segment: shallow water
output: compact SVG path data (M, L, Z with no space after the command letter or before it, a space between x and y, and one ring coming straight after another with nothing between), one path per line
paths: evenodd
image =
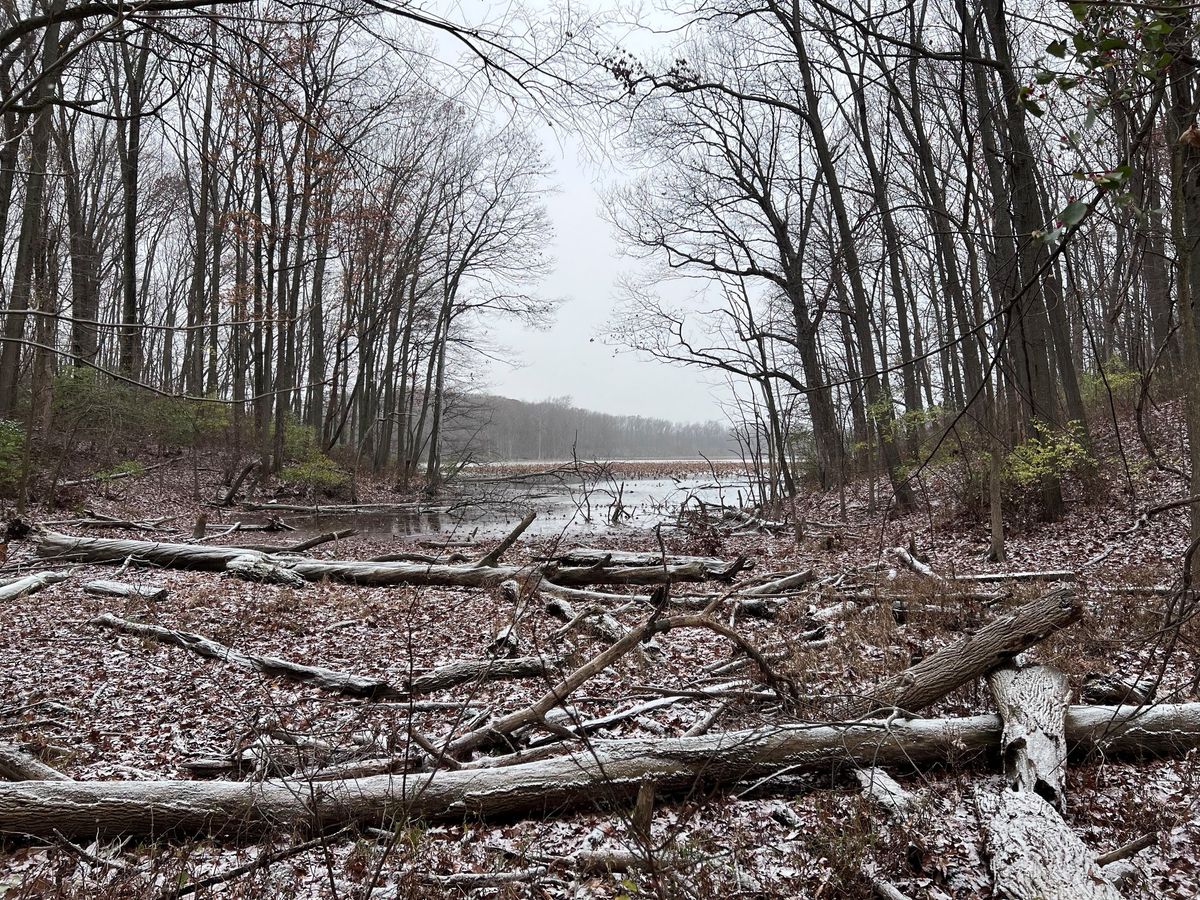
M718 483L711 475L677 478L637 478L611 484L585 485L577 481L529 484L459 484L460 495L443 502L437 511L406 510L382 513L359 513L343 515L313 515L283 514L288 524L297 529L292 535L297 541L337 529L356 528L363 536L454 541L506 535L530 508L539 515L525 533L529 537L604 534L615 530L648 529L660 523L674 522L683 503L736 504L748 494L748 479L726 472ZM611 522L618 495L623 512L617 525Z

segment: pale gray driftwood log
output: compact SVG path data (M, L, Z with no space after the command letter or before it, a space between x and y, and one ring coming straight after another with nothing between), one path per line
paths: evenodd
M71 781L68 777L42 762L34 756L13 746L0 744L0 780L11 781Z
M620 566L661 566L665 560L661 554L649 552L636 552L590 548L574 548L559 556L551 558L563 565L572 566L586 566L595 565L607 559L609 565ZM698 563L704 567L708 575L715 577L725 577L732 571L753 568L754 560L742 560L741 565L736 568L737 560L729 561L711 557L680 555L666 555L665 562L669 565L680 565Z
M856 770L856 776L865 794L890 815L898 819L905 819L913 809L916 801L912 794L906 790L893 778L881 768L873 766Z
M494 587L506 580L520 577L524 570L515 566L482 567L469 565L426 564L401 562L384 563L348 560L322 560L276 556L248 551L243 548L97 538L81 538L43 530L38 533L38 554L45 557L96 563L133 561L177 568L223 570L236 560L235 568L249 566L249 559L260 559L270 565L291 571L309 581L328 579L356 584L381 586L406 584L435 586ZM703 568L695 563L680 566L619 568L599 567L555 569L545 574L555 582L570 584L658 584L668 579L674 581L698 581L705 577Z
M1047 666L1028 666L1019 668L1009 663L990 672L987 681L1004 723L1001 745L1005 773L1012 789L1035 792L1061 812L1064 808L1067 749L1065 733L1065 719L1071 692L1066 676L1062 672Z
M280 584L293 587L307 587L307 582L304 577L291 569L271 562L268 558L260 555L248 553L230 560L226 565L226 571L242 579L256 582Z
M987 846L997 895L1012 900L1120 900L1121 894L1094 861L1092 853L1052 806L1034 792L1003 790L997 793L980 796L977 800L987 839Z
M744 589L739 592L742 596L766 596L784 593L798 589L813 581L814 575L813 570L809 569L785 575L762 584Z
M775 773L784 767L823 772L842 764L906 767L978 757L997 746L1003 726L996 715L956 719L870 721L850 726L787 726L659 740L593 740L590 749L512 766L341 780L315 785L288 783L153 781L0 784L0 830L48 835L54 827L66 834L160 833L286 827L353 821L390 824L407 817L460 821L466 816L511 816L584 805L628 802L646 777L654 779L659 793L692 789L697 782L728 783ZM1067 742L1086 750L1101 738L1107 753L1138 751L1145 746L1183 751L1200 745L1200 703L1149 708L1072 708L1067 717ZM1103 722L1124 723L1127 727L1105 736Z
M100 596L110 596L128 599L137 599L153 601L161 601L166 599L168 595L168 588L157 585L138 585L115 581L103 580L94 580L83 584L83 590L87 593Z
M52 584L63 582L70 577L66 574L46 571L25 576L11 582L0 588L0 601L14 600L24 595L34 593Z
M404 700L412 696L446 689L472 681L555 676L558 664L556 660L542 656L502 659L454 661L414 676L407 686L392 684L384 679L364 677L321 667L302 664L276 657L248 654L197 634L174 630L151 624L133 622L105 613L93 619L91 624L186 649L205 657L222 661L266 675L306 683L322 690L360 698L378 700Z

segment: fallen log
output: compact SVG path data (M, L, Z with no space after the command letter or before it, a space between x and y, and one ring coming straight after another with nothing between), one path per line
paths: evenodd
M530 509L512 531L491 550L475 563L476 567L491 567L497 565L506 552L514 545L521 535L532 523L536 517L536 512Z
M856 770L855 774L865 795L889 815L900 820L905 819L913 809L916 804L914 797L880 767L873 766Z
M1061 812L1065 804L1065 784L1067 749L1065 734L1065 719L1071 692L1066 676L1060 671L1046 666L1028 666L1019 668L1009 663L994 670L986 676L988 684L1004 722L1001 746L1005 774L1013 790L1035 792Z
M937 701L956 688L981 676L1042 640L1055 631L1078 620L1083 606L1071 592L1059 588L986 625L973 635L969 635L933 654L898 675L883 682L868 694L868 702L859 707L862 711L887 706L913 713Z
M890 548L885 552L911 571L924 577L939 581L943 580L941 576L926 563L917 558L910 550L900 546Z
M122 582L103 580L95 580L85 583L82 587L85 593L101 596L108 596L129 599L138 599L152 601L163 601L168 595L168 589L162 586L152 585L138 585Z
M542 557L546 561L555 561L562 565L571 566L588 566L597 564L607 559L609 564L618 566L631 567L661 566L664 562L669 565L684 565L694 563L702 565L710 577L729 577L731 568L734 572L753 568L754 561L743 559L741 565L734 570L737 560L728 561L712 557L681 555L663 555L650 552L635 552L599 549L595 548L575 548L560 555L553 557Z
M516 567L475 568L466 566L431 565L400 563L375 563L344 560L317 560L274 557L241 548L97 538L83 538L43 531L38 534L38 552L40 556L94 563L119 562L132 558L137 562L184 569L225 570L231 562L243 557L259 557L269 564L292 570L304 579L315 581L328 579L368 585L396 585L401 584L491 587L517 575L519 571Z
M281 658L244 653L198 634L174 630L151 624L133 622L105 613L91 620L91 624L188 650L204 657L222 661L270 676L301 682L329 692L371 700L403 700L415 695L435 692L473 681L552 676L557 670L557 662L547 657L528 657L509 659L455 661L416 675L405 686L393 684L384 679L366 677L315 666L297 663Z
M1154 697L1157 687L1156 679L1152 678L1132 679L1110 674L1093 674L1086 677L1081 690L1081 701L1090 704L1141 704L1149 702Z
M756 586L747 588L739 592L742 596L763 596L780 594L795 590L808 584L813 580L814 575L813 570L809 569L794 573L791 573Z
M511 766L374 777L309 784L291 781L241 782L149 781L0 783L0 831L47 835L54 829L73 835L195 833L330 825L350 821L391 825L408 818L462 822L464 816L512 816L582 806L626 803L635 796L643 779L653 778L660 794L690 790L698 783L726 784L776 773L781 769L827 772L840 765L878 765L906 769L951 760L958 762L984 756L997 746L1003 728L998 715L952 719L866 721L847 726L797 725L656 740L593 740L587 750ZM1067 743L1085 750L1096 748L1093 739L1101 737L1106 754L1141 752L1147 745L1183 751L1200 746L1200 703L1146 707L1073 707L1066 718ZM1126 725L1106 736L1097 731L1097 721Z
M620 640L628 633L628 629L606 611L594 608L588 608L578 613L571 604L560 598L553 598L545 604L544 609L550 615L566 623L567 629L582 628L610 645Z
M14 600L24 595L34 593L52 584L63 582L69 578L67 574L44 571L19 578L7 584L0 588L0 601Z
M691 582L704 580L707 576L706 568L701 563L688 563L655 567L636 566L618 567L599 565L583 567L560 567L552 562L543 569L545 577L556 584L568 586L576 586L592 584L655 585L670 581L674 582L685 581Z
M987 846L997 895L1014 900L1120 900L1121 894L1107 878L1087 847L1048 802L1034 792L1003 790L997 793L979 796L977 800L983 825L987 836Z
M108 482L133 477L138 477L146 473L163 467L169 464L170 460L147 466L139 466L135 469L109 474L98 474L77 479L64 480L57 484L61 487L70 487L99 482Z
M38 535L38 554L44 557L93 563L134 561L146 564L187 569L224 570L236 559L258 556L268 565L291 571L308 581L333 580L370 586L410 585L472 587L495 587L505 580L521 577L523 570L515 566L478 567L469 565L429 565L413 563L378 563L348 560L324 560L270 556L241 548L98 538L82 538L42 530ZM561 577L574 584L657 584L669 580L701 580L704 576L701 567L689 565L660 568L584 568L560 569L546 576L556 581Z
M256 582L280 584L295 587L307 587L305 578L291 569L271 562L267 557L245 553L227 562L225 567L226 571L242 579Z
M390 503L337 504L325 505L306 505L268 502L262 503L244 501L239 504L243 509L254 511L278 511L311 515L346 515L359 513L364 514L399 512L445 513L451 509L447 506L430 506L418 502Z
M35 757L11 745L0 745L0 781L71 781L68 777Z
M951 580L958 582L975 583L987 583L1007 581L1024 581L1039 580L1065 582L1073 582L1077 580L1077 572L1070 570L1048 570L1046 571L1026 571L999 573L986 573L954 576Z

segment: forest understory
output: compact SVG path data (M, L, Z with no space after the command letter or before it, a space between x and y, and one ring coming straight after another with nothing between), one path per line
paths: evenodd
M359 560L409 553L416 568L494 573L478 586L352 584L317 573L284 585L161 564L139 565L133 550L101 563L69 558L55 537L36 530L9 542L1 582L46 571L66 578L0 601L0 766L33 760L78 783L178 782L286 786L300 812L248 814L236 802L204 820L210 835L168 818L98 833L88 808L71 800L21 830L21 780L0 793L0 898L43 897L845 897L982 898L996 896L997 858L985 827L989 798L1006 794L997 725L982 741L954 738L924 758L881 737L846 738L845 752L798 754L767 768L748 757L679 777L628 779L634 767L592 771L578 786L513 796L486 785L458 805L417 789L376 807L319 800L321 786L355 777L464 779L557 758L594 759L683 736L684 741L803 723L837 723L847 736L872 721L878 735L907 727L901 710L863 720L899 673L928 662L990 624L1063 592L1079 614L1022 639L1020 663L1065 673L1072 704L1095 702L1109 676L1155 693L1146 710L1197 701L1196 624L1187 621L1170 649L1161 626L1187 544L1186 508L1144 515L1187 490L1143 457L1130 424L1119 442L1097 428L1099 468L1083 482L1064 481L1068 511L1060 521L1010 530L1005 565L987 563L988 532L954 492L964 474L954 457L917 473L921 508L899 519L868 513L867 484L802 499L803 536L761 514L692 515L660 533L623 527L595 536L468 542L345 537L305 551L312 560ZM1120 896L1188 898L1200 895L1200 751L1079 741L1053 798L1071 832L1097 857L1144 837L1144 848L1125 859ZM246 512L192 501L192 464L147 459L144 475L88 486L76 509L31 509L28 523L112 516L134 527L49 527L88 540L286 546L288 534L222 531ZM135 630L145 624L208 639L236 651L358 676L350 690L303 682L242 656L215 659ZM909 714L925 722L995 714L994 684L975 673ZM522 677L421 683L452 662L544 661ZM621 552L651 553L660 563L620 569L639 586L613 584ZM730 564L673 562L668 601L660 584L663 552ZM123 598L83 590L98 579L138 588ZM202 471L203 497L220 496L217 462ZM1174 408L1159 412L1151 433L1173 435ZM601 663L554 702L553 691L597 659ZM382 486L363 486L361 500L396 501ZM1040 578L969 580L1003 573L1046 573ZM614 557L567 554L582 543ZM191 524L204 512L207 536L196 541ZM894 776L902 793L876 789Z

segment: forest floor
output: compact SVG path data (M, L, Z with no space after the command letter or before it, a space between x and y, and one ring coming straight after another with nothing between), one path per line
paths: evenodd
M467 684L435 695L448 710L416 713L405 704L352 700L94 627L88 621L103 611L201 634L243 650L390 680L454 659L479 659L514 611L496 590L435 587L362 587L322 582L298 588L245 582L220 573L130 568L120 579L168 588L167 600L127 601L84 594L83 581L114 577L114 566L79 565L68 580L2 604L0 639L0 742L20 745L75 780L192 779L195 758L226 758L268 736L319 740L323 764L404 750L414 727L437 745L482 707L504 712L534 701L547 687L535 680ZM651 844L696 860L692 866L584 874L552 861L586 849L637 849L627 803L610 804L598 789L595 805L517 821L401 822L388 832L355 832L192 894L198 897L613 897L662 896L869 897L874 872L912 898L987 898L992 891L974 797L998 784L994 763L893 773L920 801L904 822L889 822L846 775L787 775L767 783L660 800L651 823ZM668 552L754 558L754 575L812 568L817 576L858 578L889 547L914 542L939 574L1061 569L1076 572L1087 615L1025 654L1064 670L1076 692L1089 673L1155 674L1163 596L1117 591L1175 582L1186 543L1186 510L1174 510L1134 526L1144 509L1187 494L1185 484L1149 464L1132 430L1097 427L1099 470L1067 483L1068 513L1057 523L1028 522L1009 531L1005 566L987 563L987 526L962 503L963 462L953 460L919 471L922 507L901 519L869 514L866 484L804 500L808 534L699 527L662 530ZM725 703L715 728L730 729L771 722L836 720L839 703L1045 588L1020 582L997 604L946 598L938 584L902 569L869 590L918 596L899 626L885 603L830 627L832 639L813 649L799 636L801 622L830 601L815 589L798 594L776 620L739 618L737 631L758 646L780 652L777 669L800 685L801 697L784 710L755 690L729 700L685 698L617 725L596 737L679 735ZM1200 753L1181 758L1138 761L1092 760L1068 769L1066 820L1097 855L1148 832L1156 843L1133 860L1143 875L1128 897L1200 897ZM306 839L289 833L92 845L9 836L0 847L0 897L171 897L195 883ZM571 702L586 717L695 686L732 651L718 634L676 631L657 637L662 654L629 657L590 681ZM192 466L182 459L153 471L77 494L79 508L134 519L174 516L187 537L196 514L206 508L211 531L235 517L192 500ZM1195 700L1197 629L1189 625L1164 670L1159 700ZM313 549L314 558L364 559L403 548L399 539L353 537ZM954 691L924 715L970 715L995 709L979 681ZM519 542L505 559L522 564L576 544L570 535ZM657 552L657 537L649 531L615 530L586 544ZM27 539L10 543L3 576L46 568ZM561 624L536 605L523 627L527 646L536 647ZM582 662L603 647L595 637L575 634L569 658ZM1161 448L1180 443L1166 411L1150 427ZM170 541L166 534L88 528L87 535ZM203 497L217 494L216 465L201 473ZM32 511L34 520L64 519L61 509ZM720 588L696 584L677 591L708 596ZM632 626L646 614L632 609L617 617ZM364 491L364 499L396 499L381 488ZM498 875L482 888L462 875Z

